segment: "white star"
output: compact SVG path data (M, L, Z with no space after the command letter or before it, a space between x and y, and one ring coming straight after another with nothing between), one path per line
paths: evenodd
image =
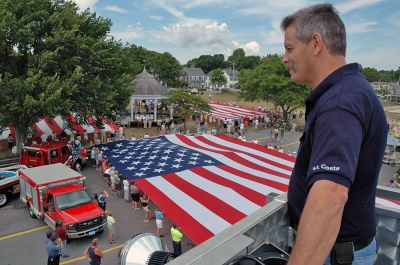
M160 150L155 150L151 152L156 154L159 152L160 152Z
M179 163L183 161L183 159L181 158L177 158L175 159L174 160L174 161Z
M151 168L148 167L143 167L138 170L145 171Z
M148 147L143 148L143 150L148 150L152 148L148 146Z
M124 159L130 159L134 156L129 155L124 157L126 158Z
M200 158L197 157L190 157L191 160L196 160Z
M174 168L180 169L178 168L183 167L179 164L175 164L171 166Z
M153 160L158 156L154 155L153 156L149 156L148 158L149 160Z
M130 164L135 165L137 165L141 163L140 161L134 161Z
M135 169L137 168L133 166L125 168L130 171L134 170Z
M167 160L171 157L167 156L164 156L160 159L163 160Z
M196 157L200 155L199 153L193 153L192 156L196 156Z
M162 171L166 171L161 168L158 169L154 169L154 173L155 172L161 173Z
M169 153L174 152L170 149L166 149L165 151L164 149L164 153L171 154Z
M119 148L123 146L123 144L121 143L114 145Z
M119 163L123 164L129 161L125 160L120 160Z
M210 163L214 163L210 160L204 160L204 162L212 164Z
M119 155L112 155L113 158L121 157Z
M147 161L149 162L146 162L143 164L147 166L153 164L153 162L151 161Z
M158 166L163 167L167 165L167 163L163 162L159 163L158 162Z
M145 156L139 156L135 158L139 160L141 159Z
M145 155L150 152L145 151L141 153L141 155Z
M182 153L178 153L177 156L184 157L186 155Z
M194 165L199 164L195 161L191 161L187 163L190 164Z
M137 172L139 173L135 173L136 176L141 177L146 174L142 172Z
M104 146L100 148L104 151L109 150L109 148L105 146Z

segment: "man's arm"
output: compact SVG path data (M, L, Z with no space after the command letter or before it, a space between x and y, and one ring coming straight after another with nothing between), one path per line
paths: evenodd
M97 247L94 249L94 253L99 256L102 257L103 257L103 253L101 249Z
M348 198L348 190L345 186L326 180L319 180L313 184L308 195L306 203L301 216L294 248L291 256L288 265L319 265L323 264L335 242L340 228L343 210Z

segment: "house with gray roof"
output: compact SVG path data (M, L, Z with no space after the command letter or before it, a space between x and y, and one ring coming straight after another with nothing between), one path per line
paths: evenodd
M202 69L201 68L191 67L185 67L181 72L180 79L186 81L188 84L190 88L195 88L199 89L202 88L206 88L206 76Z

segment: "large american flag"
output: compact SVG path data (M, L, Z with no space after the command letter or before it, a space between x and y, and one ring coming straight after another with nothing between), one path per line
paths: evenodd
M271 193L281 194L287 191L290 175L296 158L266 148L256 144L246 142L223 135L186 136L181 134L169 135L135 141L117 141L101 145L111 164L117 168L119 172L136 182L139 188L148 194L155 204L159 206L172 221L180 225L185 233L194 243L198 244L217 234L260 208L266 204L266 196ZM386 205L397 206L400 210L400 205L390 201L382 200Z

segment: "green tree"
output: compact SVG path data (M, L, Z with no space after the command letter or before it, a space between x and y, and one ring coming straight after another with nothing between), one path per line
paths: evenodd
M362 68L362 72L367 80L370 82L374 82L382 80L381 79L381 77L377 69L369 67L365 67L367 68Z
M184 130L186 130L186 120L196 113L203 112L207 112L211 110L211 109L207 102L200 97L199 96L190 94L180 87L179 89L170 90L167 95L165 99L163 100L164 104L168 105L172 105L174 108L174 112L179 116L183 118L184 122Z
M152 73L156 75L160 80L172 87L176 86L181 83L178 81L180 73L182 68L178 60L169 53L167 52L162 53L162 54L154 52L149 52L151 56L149 56L149 61L150 69L153 69Z
M304 100L309 92L309 88L305 85L301 85L291 81L289 73L286 67L281 62L282 57L277 55L268 55L263 58L259 66L252 70L244 70L240 73L239 80L241 95L245 100L251 100L251 101L259 99L272 101L276 106L280 106L282 108L284 116L304 104Z
M246 56L244 50L241 48L235 49L232 55L228 57L228 65L233 67L238 70L249 69L253 69L259 65L261 60L262 59L258 56Z
M123 46L118 42L107 38L112 22L87 11L79 12L76 4L70 1L58 0L0 0L0 68L1 79L0 83L2 94L0 98L0 126L4 128L11 123L15 127L17 145L25 141L28 129L36 122L46 115L64 115L74 112L78 115L78 121L84 122L87 116L102 116L110 118L118 112L123 110L127 104L132 90L128 82L132 78L123 70L126 62L123 56Z
M224 56L223 54L214 54L213 56L209 55L201 55L200 57L189 60L186 64L187 67L192 67L190 66L195 65L195 67L201 68L206 74L210 72L212 69L223 68L221 69L228 67L228 63L225 61Z
M212 71L211 80L211 84L215 87L220 88L222 86L227 84L227 80L224 75L224 72L220 69L219 68Z

